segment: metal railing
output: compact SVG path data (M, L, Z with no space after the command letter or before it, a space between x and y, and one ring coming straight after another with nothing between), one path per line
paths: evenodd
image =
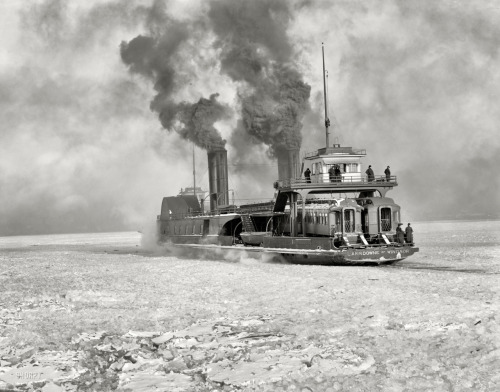
M348 176L334 177L332 178L326 177L324 173L320 173L319 176L313 177L310 179L303 178L295 179L287 179L275 181L275 188L282 187L300 186L313 187L319 184L329 184L333 186L344 186L347 184L379 184L383 185L388 184L397 183L397 177L395 176L376 175L373 179L370 179L366 176Z
M219 208L215 210L201 211L193 211L178 213L173 213L169 215L169 219L179 219L192 218L212 216L223 214L236 213L253 213L258 212L267 211L271 210L274 204L274 200L257 203L254 205L248 204L241 206L232 205Z

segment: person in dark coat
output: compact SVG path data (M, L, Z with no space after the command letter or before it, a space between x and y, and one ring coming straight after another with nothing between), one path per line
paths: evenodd
M374 180L375 178L373 170L371 169L371 165L369 165L369 166L365 173L367 174L368 180L370 182Z
M309 168L307 168L304 173L305 178L307 183L311 183L311 177L310 179L311 172Z
M329 170L328 170L330 182L334 182L335 172L334 166L331 166Z
M396 242L399 243L404 244L405 242L404 237L404 233L401 227L402 225L402 223L399 223L397 228L396 231Z
M405 230L406 238L406 242L409 243L413 243L413 230L409 222Z
M335 182L341 182L341 171L339 167L337 166L335 166L334 174L335 180Z
M390 181L391 171L390 173L390 168L388 165L384 172L386 176L386 181L388 182Z

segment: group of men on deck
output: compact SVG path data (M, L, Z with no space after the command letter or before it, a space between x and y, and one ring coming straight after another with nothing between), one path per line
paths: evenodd
M400 223L399 223L397 228L396 231L396 242L404 244L405 242L410 244L413 243L413 229L409 222L404 232L401 226L404 224Z
M371 169L371 165L369 165L369 166L365 173L367 176L368 181L370 182L375 180L375 176L372 167ZM390 166L387 166L387 167L384 172L384 173L386 177L386 181L389 182L391 181L391 175Z
M332 165L328 171L329 177L330 182L341 182L342 178L342 174L339 165ZM375 176L373 170L370 164L366 172L368 181L370 182L375 180ZM304 175L307 183L311 183L311 171L308 167L304 173ZM391 178L390 166L387 167L384 172L386 176L386 181L390 182Z

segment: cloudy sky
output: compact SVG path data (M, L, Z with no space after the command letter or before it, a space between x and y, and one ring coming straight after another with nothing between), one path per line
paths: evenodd
M301 144L303 153L324 145L321 55L321 42L325 44L332 118L336 124L333 137L344 145L367 149L366 164L371 164L379 175L388 164L401 185L389 194L403 207L403 220L497 215L500 210L500 139L498 129L500 122L500 5L488 0L466 2L446 0L413 1L201 0L161 0L157 1L3 0L0 4L0 235L125 230L138 230L157 217L163 195L176 195L181 188L192 185L192 147L195 142L197 184L207 189L206 143L225 143L230 163L230 185L236 199L269 199L273 196L272 181L277 177L276 150L285 145ZM198 112L195 122L182 121Z

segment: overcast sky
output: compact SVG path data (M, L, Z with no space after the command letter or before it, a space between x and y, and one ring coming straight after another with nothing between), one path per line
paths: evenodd
M125 230L137 230L156 219L163 196L177 194L181 187L192 186L192 139L201 126L179 123L181 110L215 110L205 117L211 122L201 127L225 139L230 165L230 185L236 199L271 199L273 194L272 183L277 177L277 166L272 157L276 142L291 141L276 128L297 132L292 143L302 142L302 153L324 145L321 46L325 42L331 114L336 120L334 137L344 145L367 149L367 163L380 175L388 164L401 185L389 194L402 206L403 221L464 214L497 215L500 210L500 109L500 5L495 1L306 1L169 0L161 1L42 1L2 0L0 6L0 235ZM197 184L207 189L206 151L196 146Z

